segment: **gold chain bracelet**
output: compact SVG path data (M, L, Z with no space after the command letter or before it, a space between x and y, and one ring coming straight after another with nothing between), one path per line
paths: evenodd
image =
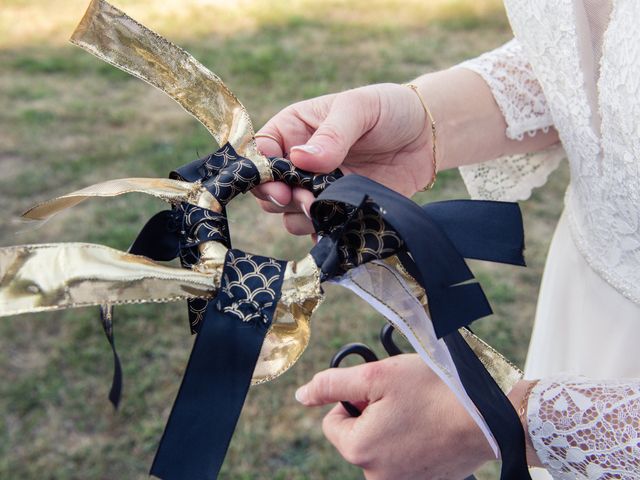
M527 424L527 414L528 404L529 398L534 388L538 383L538 380L530 382L521 400L520 405L517 411L518 416L520 419L524 428Z
M438 171L436 155L436 141L437 137L436 132L436 123L424 98L418 89L417 85L410 83L402 84L408 87L414 91L418 97L424 109L430 123L432 138L432 152L433 174L431 181L420 191L426 191L431 189L434 185L436 181Z

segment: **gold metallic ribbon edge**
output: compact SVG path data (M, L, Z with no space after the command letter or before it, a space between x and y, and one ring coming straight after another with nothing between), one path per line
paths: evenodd
M219 207L218 202L205 190L199 182L193 183L170 179L148 178L125 178L106 181L39 203L23 213L22 217L31 220L45 220L65 209L69 209L90 198L97 197L113 197L130 193L141 193L153 196L171 203L187 202L199 205L216 211Z
M71 42L106 62L140 79L164 92L207 128L219 144L231 143L238 153L258 163L265 157L258 152L254 137L254 129L247 110L221 79L181 48L144 26L104 0L92 0L85 14L70 38ZM148 69L146 73L131 62L125 63L129 52L133 58L145 54ZM190 85L172 92L168 85L180 85L189 72ZM211 104L214 98L222 108L200 108L204 105ZM216 110L223 118L214 117ZM172 65L167 58L175 59ZM126 40L132 45L123 45Z
M60 243L19 246L0 248L0 317L106 304L115 305L143 303L167 303L193 298L213 299L219 287L226 249L217 248L208 258L205 272L162 265L142 256L133 255L110 247L86 243ZM308 255L298 262L288 262L277 312L263 345L252 383L263 383L279 376L296 363L308 345L310 334L310 317L323 299L319 279L319 272L312 257Z
M0 317L25 313L49 311L102 304L163 303L192 298L211 298L216 295L220 274L206 274L180 268L160 265L147 258L100 245L87 243L54 243L0 248Z

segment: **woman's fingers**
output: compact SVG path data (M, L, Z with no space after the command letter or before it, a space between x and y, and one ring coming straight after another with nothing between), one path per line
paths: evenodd
M287 186L279 182L271 182L257 186L251 191L258 199L272 203L275 207L283 207L290 203L291 199L291 189ZM278 131L272 127L266 126L256 134L256 143L259 151L264 155L268 157L282 157L284 153L284 142Z
M379 399L378 384L382 365L379 361L346 368L331 368L315 374L311 381L296 391L296 399L305 406L319 406L342 401L347 401L368 404Z
M278 156L290 158L299 168L316 173L327 173L332 171L343 162L350 148L373 124L370 119L376 117L376 95L356 90L352 90L343 94L331 95L298 103L283 110L273 117L256 135L256 141L259 149L266 157ZM258 199L263 201L259 203L266 211L274 213L295 213L296 208L308 218L313 197L311 193L301 189L292 189L280 182L270 182L254 188L253 192ZM288 230L298 234L314 233L310 222L298 216L283 219Z
M321 173L331 172L342 164L352 146L374 126L380 109L379 97L374 90L356 89L341 93L335 96L327 115L305 144L291 147L290 158L295 165L304 170Z
M348 451L348 440L353 429L357 417L351 417L341 404L337 404L331 409L323 419L322 426L323 433L329 442L339 451L341 455L345 456L346 451Z
M289 213L303 213L299 205L292 202L285 206L281 206L275 203L271 200L265 200L257 199L258 204L262 209L268 213L278 214Z
M315 233L315 230L311 221L307 217L304 213L283 213L283 222L286 230L295 235L306 235Z
M292 195L293 193L291 188L282 182L269 182L258 186L253 189L252 192L257 198L263 201L271 203L275 207L282 209L292 203ZM268 210L272 213L281 213L281 211L273 210L275 211Z
M362 425L364 414L359 417L351 417L340 403L330 410L323 420L322 427L324 435L343 457L347 462L365 469L373 463L379 454L372 446L378 443L377 438L373 437L373 432L369 432L367 428ZM388 475L381 478L395 478ZM369 475L365 478L371 478Z
M313 194L307 190L300 188L294 188L292 194L292 198L291 203L298 208L298 211L306 216L308 220L311 220L310 211L311 205L315 199Z
M284 141L276 129L270 128L264 128L255 134L256 144L260 152L267 157L282 157L284 153Z

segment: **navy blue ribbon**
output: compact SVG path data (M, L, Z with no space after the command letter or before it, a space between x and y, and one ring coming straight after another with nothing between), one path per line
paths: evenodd
M341 272L336 266L339 256L335 249L344 230L339 226L346 224L344 214L339 214L337 225L331 226L331 218L323 217L327 208L324 204L333 202L348 205L346 217L351 219L354 211L367 205L368 200L374 203L380 216L401 238L416 267L413 273L428 294L430 311L436 333L440 338L477 319L491 314L492 310L481 287L468 267L463 257L524 265L523 250L524 246L522 220L518 205L513 203L466 201L439 202L420 207L409 199L369 179L356 175L350 175L337 180L319 196L312 206L311 212L317 231L328 234L311 252L328 277Z
M323 281L338 276L359 264L396 253L407 269L426 290L436 333L447 342L465 388L492 430L503 454L503 478L529 478L523 460L523 433L518 419L506 398L456 330L492 312L486 297L464 261L464 257L522 265L523 233L520 211L516 204L497 202L459 201L439 202L420 207L408 199L371 180L355 175L340 178L339 172L321 176L299 171L281 159L270 159L277 178L292 184L307 186L317 195L332 181L331 186L319 195L311 210L316 228L324 237L311 252L322 272ZM215 300L196 305L190 303L190 322L194 332L199 330L184 377L150 473L166 480L188 479L211 480L217 477L246 396L264 337L271 323L280 293L286 263L230 249L225 263L221 289ZM230 247L225 211L219 214L186 203L151 217L129 251L158 260L169 260L179 256L184 267L188 267L198 261L198 243L216 241ZM223 204L255 183L255 172L246 167L247 162L227 144L217 152L178 169L171 177L189 181L201 181L211 191L218 193ZM373 220L377 226L381 221L385 235L359 235L358 226ZM361 248L369 241L377 241L376 249ZM239 172L244 181L239 184L234 180ZM107 333L117 362L115 345Z
M264 338L271 324L279 297L286 263L269 258L246 254L237 250L229 250L224 267L221 290L214 301L209 302L201 328L196 338L180 389L167 424L150 473L164 480L216 480L241 411Z
M113 406L116 411L119 406L122 394L123 378L121 363L115 344L115 340L113 328L113 306L109 305L100 306L100 318L103 329L112 351L114 366L112 381L108 397Z
M190 268L200 260L198 245L210 241L218 242L230 249L229 230L226 215L186 203L176 204L172 210L162 211L152 217L144 226L128 251L133 254L142 255L157 261L169 261L179 256L183 267ZM189 299L187 303L188 307L188 317L191 333L198 333L208 300L204 299Z
M526 456L525 433L519 418L511 403L459 332L455 331L445 336L444 340L450 353L461 381L467 393L485 420L497 443L501 453L502 464L500 480L530 480Z
M369 179L352 175L338 180L318 197L311 209L317 231L326 235L311 252L324 272L340 272L339 264L344 255L345 244L342 238L349 223L359 211L376 211L388 227L396 231L404 243L405 248L398 256L411 275L420 283L427 293L430 313L437 335L443 338L449 350L465 390L487 423L499 446L503 462L501 473L501 480L530 479L526 461L525 438L521 423L509 400L457 330L474 320L492 312L479 283L464 283L474 279L462 257L519 265L523 265L524 234L519 205L511 203L457 200L433 203L420 207L410 200Z

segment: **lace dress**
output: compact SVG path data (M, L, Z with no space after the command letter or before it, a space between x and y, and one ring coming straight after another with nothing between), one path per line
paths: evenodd
M573 375L541 381L532 393L529 406L529 428L537 453L554 478L640 478L640 381L608 382L580 379L577 375L598 378L640 378L640 211L640 28L640 2L634 0L504 0L516 38L504 46L460 65L481 75L488 84L507 122L506 136L516 140L553 126L557 129L562 143L540 153L503 158L460 169L471 197L513 201L528 199L533 188L541 186L565 156L570 163L571 181L565 199L565 208L552 240L539 296L536 319L525 370L526 378L547 378L561 371ZM536 472L533 478L550 478L545 472Z

